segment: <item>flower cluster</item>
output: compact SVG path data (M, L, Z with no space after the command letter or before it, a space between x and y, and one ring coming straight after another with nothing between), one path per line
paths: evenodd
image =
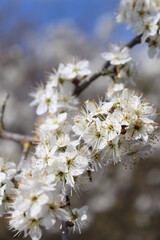
M133 92L131 92L126 89L112 96L110 102L102 101L100 100L98 105L93 101L86 101L85 106L81 111L74 119L75 125L73 126L73 130L80 138L89 149L96 153L102 151L101 155L105 157L105 162L112 162L116 163L126 159L130 156L136 158L137 151L132 150L139 144L143 149L142 145L150 145L150 141L153 131L156 129L157 125L151 118L155 115L155 111L152 106L149 105L149 102L144 99Z
M106 70L104 70L103 74L107 76L106 77L109 83L109 87L107 93L108 100L115 92L117 92L123 90L125 86L129 84L130 83L133 85L135 85L134 79L136 70L135 65L132 60L129 49L126 47L121 47L112 44L111 47L111 51L102 53L102 56L105 60L110 62L110 65L108 69Z
M12 180L16 173L16 164L12 162L5 162L3 158L0 157L0 216L2 216L4 214L5 210L5 208L10 201L12 200L12 196L13 192L12 190L14 186Z
M90 73L87 60L74 64L60 64L59 69L49 76L45 86L41 86L36 92L31 95L35 98L31 105L38 105L37 110L37 115L43 115L37 124L36 133L37 144L28 166L23 168L20 175L16 177L19 186L14 190L13 199L9 206L10 212L10 227L14 229L19 233L23 231L25 236L30 235L32 239L36 240L40 239L42 232L41 227L48 229L54 226L57 221L67 221L69 225L81 232L81 227L86 226L87 216L87 207L85 206L80 209L72 209L71 203L66 200L66 196L72 195L72 190L77 192L84 188L87 182L92 182L92 172L97 171L98 167L102 167L111 162L115 163L120 162L126 164L127 161L132 161L138 158L143 158L147 151L150 151L153 132L157 126L151 118L155 115L155 111L146 100L134 93L124 88L126 83L132 76L132 64L128 48L126 48L115 47L115 52L101 54L105 59L111 63L108 69L104 74L109 76L114 84L108 90L105 101L99 100L98 104L93 101L85 101L85 107L74 118L74 125L72 122L72 111L77 109L72 105L79 102L73 94L73 88L76 84Z
M56 177L56 181L65 184L69 185L71 188L75 188L75 183L77 186L79 176L87 173L88 169L89 162L89 158L87 153L80 144L80 140L76 140L75 141L71 133L72 126L70 123L69 115L72 108L68 107L68 103L62 104L57 105L57 103L53 101L51 105L53 109L55 105L59 106L55 108L54 115L48 107L48 115L43 118L37 128L36 133L39 143L36 147L35 152L32 158L32 167L36 170L40 170L48 172L52 172ZM58 99L61 99L64 93L67 94L67 89L68 87L65 83L65 81L70 84L74 84L73 80L82 78L91 72L88 68L88 61L81 61L76 64L70 64L64 65L60 64L57 75L50 75L47 83L45 88L49 91L54 89L57 91ZM72 97L72 104L74 100L77 104L78 100L74 97ZM37 113L39 116L39 109L40 104L37 109ZM77 68L76 75L73 69ZM41 115L45 113L45 111L41 111ZM36 95L37 97L39 94L39 89ZM57 82L57 78L61 80ZM69 78L72 81L68 81Z
M18 189L15 189L14 197L13 201L10 205L10 228L12 228L20 233L24 231L24 236L30 235L31 239L40 239L42 234L41 227L48 229L52 228L55 224L57 220L69 220L69 216L68 212L64 208L64 207L61 203L60 194L56 191L55 174L50 174L42 173L38 171L31 171L26 174L23 174L20 179Z
M46 84L37 89L36 93L32 93L32 95L35 99L32 103L32 105L38 105L37 110L37 115L43 115L43 117L37 125L36 136L38 143L35 148L35 151L28 166L23 168L20 175L16 177L18 183L18 187L14 192L14 198L10 206L10 227L19 232L17 233L24 232L25 236L29 235L33 239L40 239L42 234L41 228L51 229L58 220L69 222L75 231L77 227L80 233L80 227L86 223L87 217L86 213L87 209L86 207L79 209L72 209L70 203L66 205L65 197L64 195L71 193L72 189L79 190L81 186L83 177L88 175L89 163L89 159L87 152L80 144L80 140L75 140L71 134L71 126L69 116L71 110L75 109L72 104L78 102L76 98L72 96L72 92L69 87L75 84L75 80L79 81L89 74L88 61L81 61L74 64L60 65L58 71L50 75Z
M149 57L153 57L159 53L160 55L160 14L159 16L160 10L160 1L158 0L121 0L120 9L117 19L118 22L124 22L128 25L129 29L133 24L134 26L134 33L137 35L141 35L142 42L148 41L149 51Z
M87 153L82 149L77 145L79 145L79 141L71 141L69 135L63 132L58 134L55 138L53 134L51 141L43 142L41 142L36 148L36 149L35 153L32 158L32 165L34 169L43 171L47 172L51 172L55 174L57 182L61 182L62 184L66 184L70 186L71 188L75 188L75 186L78 176L79 176L86 173L88 169L88 164L89 160L87 157Z
M31 95L34 99L35 100L31 103L31 107L36 105L38 106L36 111L37 115L42 115L48 112L48 113L53 114L60 110L62 111L67 108L72 109L74 109L74 105L78 103L77 102L75 98L73 98L72 94L74 86L74 84L76 85L80 81L91 73L89 69L89 62L86 60L81 61L72 63L65 64L67 65L61 64L59 65L58 70L54 70L54 73L50 74L49 79L44 87L43 85L39 86L36 92L31 93Z

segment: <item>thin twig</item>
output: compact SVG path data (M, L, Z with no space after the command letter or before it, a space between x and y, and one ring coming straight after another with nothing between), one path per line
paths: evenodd
M5 128L4 123L4 118L5 110L8 98L9 98L9 94L7 93L4 99L1 111L0 122L0 128L3 129Z
M107 61L101 68L101 69L87 78L85 82L80 85L76 86L76 87L74 91L73 95L79 96L91 83L101 76L105 75L104 74L104 72L108 67L109 69L110 63L110 61ZM138 44L141 43L141 35L138 36L133 39L128 43L123 47L125 47L132 48Z
M29 142L25 142L23 145L23 148L20 161L17 168L17 171L20 172L22 168L23 164L27 157L30 150L31 144Z
M28 142L32 144L32 143L36 142L34 137L20 134L12 132L7 131L3 128L5 128L4 123L4 116L7 103L8 97L9 99L9 94L7 93L4 100L1 110L0 123L0 138L1 138L14 141L19 143L21 144L25 144L23 143Z

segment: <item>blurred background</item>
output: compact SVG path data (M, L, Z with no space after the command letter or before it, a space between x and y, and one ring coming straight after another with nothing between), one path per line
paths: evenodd
M103 62L100 55L102 52L107 50L110 43L122 44L132 39L133 35L131 30L127 30L124 25L116 25L115 20L116 13L118 9L119 0L13 0L0 0L0 106L7 91L11 95L7 105L5 119L5 125L8 130L23 133L31 134L34 129L34 124L36 119L35 110L29 107L30 99L29 94L38 83L44 81L48 72L57 67L60 62L66 62L70 61L75 57L82 59L89 59L93 71L97 71ZM80 197L75 196L73 200L73 205L80 207L85 204L89 204L90 221L89 225L84 230L81 235L74 235L70 234L70 239L85 240L91 239L96 240L160 240L160 173L159 144L149 160L145 160L137 163L134 167L126 169L122 165L110 166L103 172L94 176L94 183L88 186L88 191ZM147 55L147 49L145 45L136 46L132 51L132 55L137 67L136 76L137 89L144 92L146 96L150 98L151 102L159 109L160 93L160 60L156 59L150 60ZM19 162L21 148L16 144L8 141L0 140L0 154L11 161ZM81 97L82 101L87 98L91 98L103 95L105 87L107 87L107 78L104 77L99 79L84 92ZM6 239L11 240L14 234L7 227L7 220L1 219L0 224L0 240ZM44 232L42 239L60 239L60 235L56 232ZM22 240L22 236L13 238Z

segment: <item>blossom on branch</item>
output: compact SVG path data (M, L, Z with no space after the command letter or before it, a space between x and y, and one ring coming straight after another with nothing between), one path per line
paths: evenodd
M105 60L110 61L111 64L114 65L119 65L124 64L130 61L131 59L129 52L129 49L127 47L121 48L119 46L115 45L111 45L111 52L106 52L102 53L102 56Z

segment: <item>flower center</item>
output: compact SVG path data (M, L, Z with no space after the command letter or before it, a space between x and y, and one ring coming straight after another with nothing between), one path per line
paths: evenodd
M45 101L48 106L51 102L51 98L46 98L46 101Z

